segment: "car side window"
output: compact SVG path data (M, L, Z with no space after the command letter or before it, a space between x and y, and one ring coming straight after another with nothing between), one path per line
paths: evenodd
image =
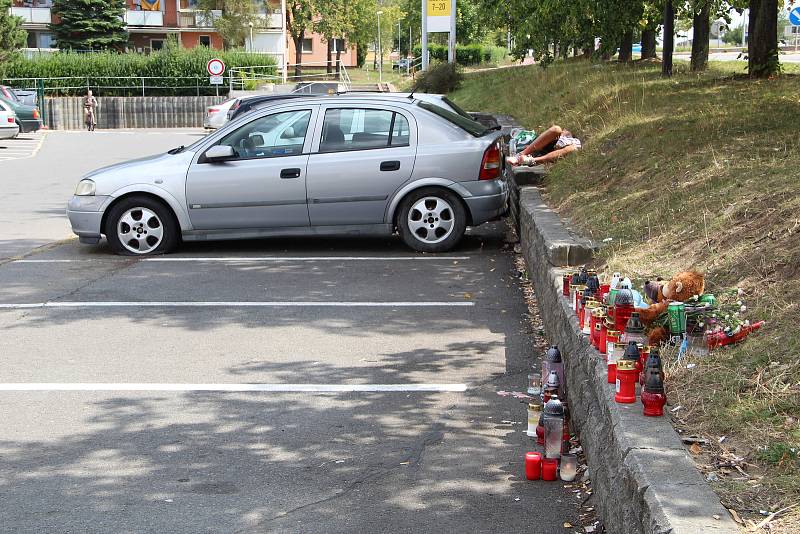
M330 108L325 113L319 150L321 152L334 152L383 148L408 145L409 131L408 121L402 115L386 110L351 108ZM397 143L391 140L396 137Z
M264 116L254 120L230 133L221 140L218 144L232 146L236 155L233 159L254 159L298 155L302 153L311 115L311 110L294 110Z
M391 140L390 142L392 147L409 146L410 132L408 120L402 115L398 113L395 113L392 131Z

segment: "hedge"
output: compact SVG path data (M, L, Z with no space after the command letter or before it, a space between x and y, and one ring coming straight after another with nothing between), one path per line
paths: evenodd
M38 56L31 59L19 58L2 65L0 75L5 80L21 78L29 80L8 83L9 85L33 87L35 78L66 78L45 80L46 94L50 96L84 94L87 84L100 96L132 96L141 95L141 77L145 77L146 95L215 95L216 88L210 85L206 67L207 60L216 57L222 59L228 68L273 65L264 69L258 69L257 76L277 74L272 57L237 50L229 51L214 50L202 46L191 49L168 49L147 54L106 52L86 53L62 52ZM120 77L132 77L126 80L114 79ZM228 90L226 85L220 88L223 92Z
M504 47L488 46L478 44L456 45L456 62L463 65L475 65L483 63L497 63L503 60L507 55L507 51ZM447 61L448 57L448 47L443 45L429 44L428 48L431 60ZM416 46L413 50L414 56L417 57L421 55L421 46Z

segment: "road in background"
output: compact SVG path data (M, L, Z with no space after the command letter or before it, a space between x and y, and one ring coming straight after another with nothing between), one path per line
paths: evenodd
M85 173L100 167L161 152L182 144L190 144L204 134L202 129L181 129L177 130L99 131L94 132L72 131L51 131L44 134L21 134L25 139L45 135L40 148L35 152L29 147L15 159L2 160L5 150L0 149L0 182L4 190L0 198L0 260L24 253L57 240L74 237L65 216L66 204L80 179ZM0 146L12 146L16 140L0 141Z

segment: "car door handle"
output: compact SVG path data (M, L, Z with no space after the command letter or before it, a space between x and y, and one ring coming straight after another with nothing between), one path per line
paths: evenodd
M282 169L280 175L280 179L288 179L299 178L301 175L301 168L288 168L286 169Z
M401 165L400 161L385 161L380 163L380 171L396 171L400 169Z

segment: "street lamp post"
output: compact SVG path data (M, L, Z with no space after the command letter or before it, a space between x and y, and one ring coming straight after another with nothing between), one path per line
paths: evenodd
M249 27L249 51L252 52L254 51L253 34L253 29L254 25L252 21L248 23Z
M381 29L380 18L382 11L376 11L377 17L378 40L379 62L379 83L382 83L383 60L382 51L381 33Z

